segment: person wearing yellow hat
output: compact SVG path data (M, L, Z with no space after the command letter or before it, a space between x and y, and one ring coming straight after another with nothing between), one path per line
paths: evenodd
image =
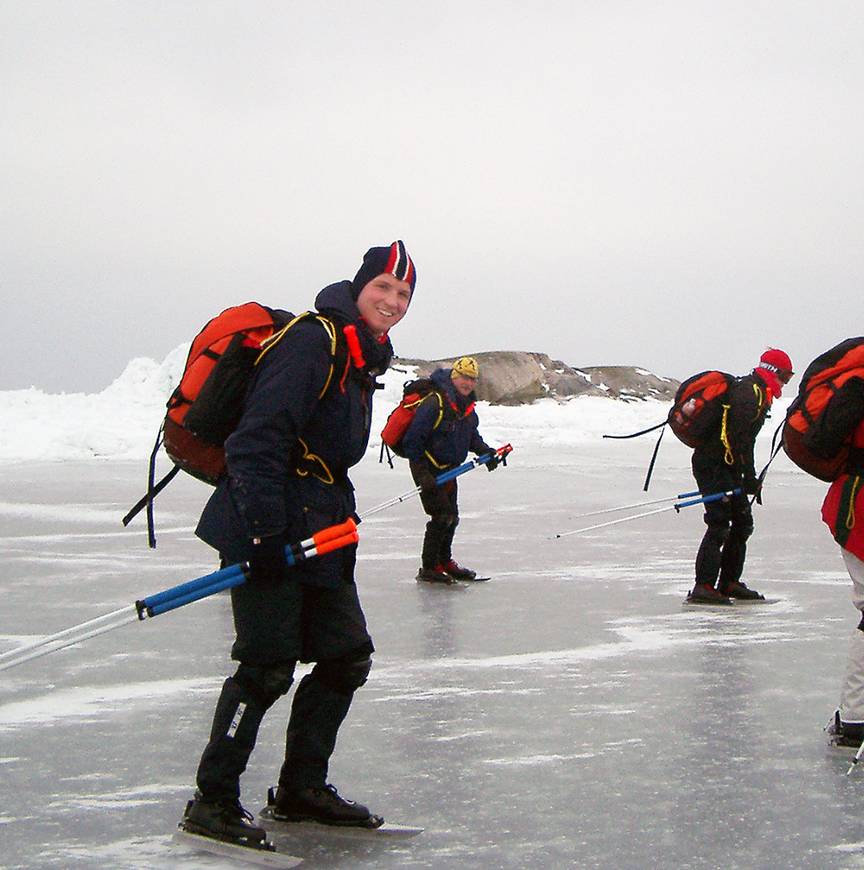
M475 389L479 376L479 367L475 358L466 356L456 360L451 367L437 369L431 376L433 388L420 405L402 440L404 454L408 458L413 479L421 489L420 498L428 518L421 557L422 562L416 580L427 582L452 583L461 580L477 580L476 572L459 565L452 557L452 543L459 520L457 483L455 479L439 487L435 482L436 476L463 463L469 451L477 455L493 454L486 466L491 472L500 462L478 432L479 421L475 408L476 398Z

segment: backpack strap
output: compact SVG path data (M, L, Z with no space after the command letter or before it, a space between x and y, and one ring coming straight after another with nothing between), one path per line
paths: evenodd
M146 506L148 545L152 550L156 548L155 528L153 513L153 500L173 479L180 470L180 465L175 465L158 483L154 484L156 456L162 443L164 427L164 422L159 428L156 441L150 455L148 471L148 488L146 493L129 511L122 519L123 527L127 526L136 515Z
M302 321L312 318L318 321L324 329L329 341L331 362L329 371L323 387L319 393L318 400L322 399L332 384L334 374L336 370L339 356L340 345L337 328L332 320L316 312L306 311L296 316L262 343L261 350L253 365L258 365L272 348L276 346L293 326ZM347 364L340 383L340 387L344 393L344 383L348 370Z
M660 427L660 434L655 445L647 470L645 480L643 486L643 491L647 492L653 472L662 439L665 433L666 420L659 427L655 426L641 433L636 433L636 435L643 434L654 430ZM636 437L634 434L630 436L616 436L625 438ZM605 437L617 437L615 436L602 436Z

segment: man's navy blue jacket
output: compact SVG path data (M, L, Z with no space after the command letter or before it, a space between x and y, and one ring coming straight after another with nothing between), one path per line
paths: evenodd
M360 318L348 280L324 288L316 298L315 307L336 325L341 349L345 346L342 327L354 323L366 365L357 369L344 349L333 357L330 337L321 322L310 316L294 325L263 357L251 382L240 422L226 443L227 472L205 507L195 534L219 551L228 563L247 560L253 538L280 535L286 543L303 540L325 527L345 520L355 509L353 488L346 472L364 456L370 432L374 376L385 372L393 352L389 341L375 339ZM304 583L332 588L351 578L355 547L340 550L290 570Z
M409 460L415 461L425 457L436 469L444 470L457 466L464 462L469 451L479 455L491 449L478 433L479 419L473 408L476 398L473 392L467 397L461 396L454 388L449 369L438 369L430 376L436 391L429 394L417 408L415 415L402 440L403 451ZM435 424L440 415L441 419L436 428Z

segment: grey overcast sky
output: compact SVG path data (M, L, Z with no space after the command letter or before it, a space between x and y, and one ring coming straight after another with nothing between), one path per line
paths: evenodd
M864 189L864 2L549 0L222 2L127 0L0 0L0 287L5 325L0 349L0 389L100 390L135 356L161 359L220 309L250 299L303 311L322 285L353 276L367 247L403 237L418 267L418 287L407 317L391 334L398 354L427 357L496 349L540 350L573 365L635 364L678 379L704 367L746 372L768 344L788 349L800 372L812 357L846 336L864 334Z

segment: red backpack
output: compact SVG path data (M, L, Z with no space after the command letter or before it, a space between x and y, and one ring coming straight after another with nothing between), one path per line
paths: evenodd
M165 451L177 467L200 480L214 485L225 471L224 443L239 421L248 384L264 343L291 320L292 314L285 312L275 312L254 302L227 309L208 322L192 342L181 379L168 401L163 427Z
M403 396L400 402L389 415L381 433L382 443L382 458L385 447L396 455L404 458L402 440L413 419L419 406L430 393L435 392L439 399L439 413L433 428L437 428L443 417L444 408L442 399L435 389L431 380L427 378L420 378L406 383L403 388Z
M248 388L258 361L299 321L312 316L322 323L331 340L331 352L335 367L337 340L335 327L330 320L313 312L306 312L295 317L289 312L271 309L253 301L225 310L209 321L193 340L180 381L168 401L166 414L150 457L147 492L122 520L125 527L145 506L147 510L149 546L156 547L153 520L153 500L181 470L206 483L215 485L225 471L225 442L240 421ZM175 466L158 483L154 483L156 457L161 443Z
M729 374L713 370L699 373L687 379L678 387L672 407L667 417L667 423L678 439L691 448L704 447L712 437L720 433L725 407L723 398L737 378Z
M625 439L637 437L661 429L647 469L643 489L647 493L663 435L667 425L684 444L692 448L704 447L716 435L724 445L724 420L729 407L724 401L729 389L737 380L733 375L710 369L692 376L680 384L666 420L653 426L628 435L614 435L604 434L602 438Z
M809 474L827 482L837 479L844 471L850 452L851 431L837 431L836 423L842 416L843 407L851 390L860 389L862 385L854 381L864 381L864 337L847 339L819 356L808 366L802 377L798 395L789 406L783 427L782 446L791 460Z

